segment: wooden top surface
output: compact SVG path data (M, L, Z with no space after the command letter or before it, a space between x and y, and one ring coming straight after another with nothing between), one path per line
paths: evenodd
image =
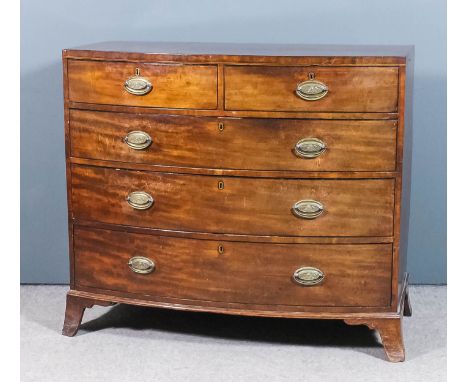
M412 52L412 46L390 45L383 46L373 45L319 45L297 44L274 44L230 43L210 43L188 42L132 42L110 41L108 42L102 42L76 47L69 50L91 50L107 52L121 52L150 54L205 55L247 55L270 56L385 56L407 57Z
M220 62L259 61L248 59L254 57L266 57L263 61L268 63L272 59L280 57L287 58L313 58L317 59L334 57L339 64L364 62L384 65L399 64L405 64L406 60L413 55L414 47L410 46L384 45L380 46L374 45L321 45L289 44L211 43L183 42L123 42L114 41L110 42L103 42L86 45L64 50L64 56L71 58L120 59L160 59L177 60L182 57L193 56L195 61L207 61L207 58ZM313 59L310 63L321 63ZM202 55L206 59L201 59Z

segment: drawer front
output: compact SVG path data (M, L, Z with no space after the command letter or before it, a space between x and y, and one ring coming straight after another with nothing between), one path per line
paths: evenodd
M305 112L397 112L398 82L398 68L388 67L291 67L257 66L226 66L224 71L225 83L225 104L227 110L290 111ZM314 81L319 81L328 91L302 83L309 81L310 72L314 75ZM307 100L300 97L296 91L302 89L301 93L310 92L311 98L324 96L315 100ZM298 89L299 83L304 85Z
M397 121L353 121L242 119L225 119L194 117L131 114L70 110L71 155L77 157L160 165L190 167L263 170L342 171L393 171L395 167L396 135Z
M217 65L190 65L135 63L69 60L68 67L69 97L70 101L103 104L137 106L144 106L164 108L217 109ZM151 85L151 89L147 94L139 95L130 92L145 92L149 90L149 85L144 87L140 79L147 80ZM129 82L125 88L126 81L135 76L138 67L140 74L137 79Z
M393 236L394 179L340 180L310 180L220 177L121 170L83 166L72 166L72 200L73 216L78 219L98 221L108 223L174 230L242 234L300 236ZM304 200L312 200L317 202L296 203Z
M75 227L74 234L75 266L75 281L77 286L94 288L145 295L144 298L168 297L193 300L224 301L231 303L296 305L313 306L386 306L390 303L392 244L340 245L247 243L229 242L223 243L224 253L218 252L220 243L214 241L164 237ZM295 272L302 267L313 267L323 274L323 281L317 272L308 279L305 272ZM133 266L136 271L151 273L137 273L129 267L129 260L136 256L145 257L140 263L133 261ZM303 285L305 278L309 283L320 282L314 285ZM155 265L152 271L149 263L146 258Z

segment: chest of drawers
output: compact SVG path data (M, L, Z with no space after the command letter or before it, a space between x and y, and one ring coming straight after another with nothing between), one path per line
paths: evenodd
M406 268L411 148L410 116L412 51L409 47L344 47L216 44L104 43L63 51L66 149L70 248L70 281L63 334L73 336L79 328L85 307L119 303L228 314L293 318L341 319L352 325L366 325L378 331L390 361L403 361L402 314L410 315Z

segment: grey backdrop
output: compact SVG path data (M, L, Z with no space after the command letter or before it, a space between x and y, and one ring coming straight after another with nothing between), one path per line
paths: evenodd
M313 43L358 44L415 44L414 134L409 255L408 264L413 283L446 283L446 4L444 0L328 0L324 1L300 0L278 1L240 0L231 1L207 0L190 1L174 0L80 0L22 0L21 8L21 282L26 283L68 283L67 216L63 124L61 49L106 40Z

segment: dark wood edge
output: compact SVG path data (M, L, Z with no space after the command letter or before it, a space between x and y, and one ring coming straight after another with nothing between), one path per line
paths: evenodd
M242 308L226 302L224 306L212 306L207 302L187 301L183 303L160 301L145 297L139 298L129 297L121 295L117 292L108 293L84 291L71 289L67 294L67 300L64 324L62 334L66 336L74 336L79 328L85 309L95 305L108 306L120 303L140 306L164 308L183 311L203 312L246 316L265 317L274 317L307 319L342 319L349 325L366 325L370 328L378 330L382 340L388 359L395 362L404 360L405 355L401 331L401 319L407 298L407 284L408 276L406 275L401 291L399 312L383 310L388 308L371 307L374 311L367 311L364 307L352 308L347 308L347 311L332 311L331 308L317 307L318 311L301 312L299 306L297 311L269 310L256 305L243 304ZM275 306L275 308L282 308L282 306ZM296 307L286 307L290 309Z
M406 57L402 56L285 56L253 55L234 55L212 54L176 54L154 53L143 53L70 49L64 49L63 56L70 59L93 60L106 60L128 62L148 62L179 63L183 62L188 63L197 63L232 64L253 65L258 64L275 66L280 65L307 66L311 65L334 66L406 66Z
M114 161L93 159L74 157L70 157L70 163L73 165L96 167L117 168L127 170L133 170L153 172L157 172L174 173L190 175L220 176L243 177L259 178L304 179L391 179L396 177L398 173L391 171L383 171L379 172L369 171L343 171L339 172L327 171L276 171L254 170L228 169L218 169L172 166Z
M304 318L330 319L363 318L399 318L398 314L391 311L373 312L362 312L362 308L345 307L346 310L354 309L356 312L342 312L324 311L324 307L315 307L321 311L313 312L273 310L254 308L250 309L248 304L243 304L244 308L238 308L223 306L210 306L201 301L199 305L195 305L196 301L184 303L173 303L160 301L144 297L140 298L119 296L113 293L109 294L78 290L70 290L67 294L78 297L90 299L96 301L101 301L107 303L120 303L132 305L151 307L164 308L176 310L214 313L234 315L265 317ZM368 308L376 310L379 307L374 308ZM276 306L280 308L283 306Z
M225 86L224 81L224 65L220 64L218 65L217 66L217 91L218 113L222 113L225 107L225 97L224 90Z
M396 306L398 302L398 288L400 269L400 240L401 218L402 188L402 174L403 152L404 139L405 119L405 95L406 73L406 68L400 68L399 71L398 94L398 101L399 115L397 131L396 170L394 201L394 212L393 216L394 220L393 230L394 242L393 254L392 273L392 306Z
M241 119L246 121L253 120L264 120L268 121L270 119L275 121L279 118L262 117L260 118L248 116L244 117L236 116L222 116L222 110L214 116L208 116L195 113L189 113L189 115L182 114L178 111L184 109L160 109L144 108L145 111L150 111L147 113L130 113L126 111L105 110L106 105L94 104L89 104L98 108L96 109L87 109L81 106L88 104L79 103L77 107L70 107L71 112L76 112L85 111L97 113L108 113L126 115L137 114L159 116L174 118L190 118L195 120L198 119L201 121L215 121L219 120L227 122ZM374 118L370 119L366 118L349 118L345 119L333 118L312 118L308 116L303 118L299 117L292 117L288 116L281 118L285 123L289 121L300 121L304 122L317 121L323 121L336 122L337 120L342 123L348 122L358 123L361 121L368 123L375 122L383 125L382 128L393 127L398 128L398 113L391 113L392 118ZM125 108L140 109L140 107L129 107L116 105L115 108ZM222 92L220 97L224 99ZM361 113L353 113L354 116ZM222 74L221 77L220 83L222 83ZM195 110L199 112L204 110Z
M75 226L110 230L115 231L127 232L172 237L177 237L201 240L211 240L223 242L242 242L261 243L284 244L332 244L336 245L343 244L389 244L393 243L393 237L349 237L339 237L335 236L331 237L309 236L289 236L232 234L188 231L179 231L142 227L105 223L94 221L75 219L73 222Z
M232 111L217 109L174 109L151 107L144 107L106 104L97 104L68 101L65 106L74 109L97 111L103 111L146 114L183 115L194 116L207 116L223 118L263 118L276 119L280 118L289 119L304 119L327 120L396 120L398 117L398 113L388 113L374 112L370 113L354 112L312 112L268 111Z
M62 58L63 70L63 87L64 109L64 139L66 166L67 196L68 227L69 247L69 263L70 285L73 289L74 285L74 266L73 243L74 240L73 235L72 206L72 190L70 186L72 177L70 160L71 144L69 128L70 117L70 111L67 106L69 97L68 96L68 61L64 54Z

